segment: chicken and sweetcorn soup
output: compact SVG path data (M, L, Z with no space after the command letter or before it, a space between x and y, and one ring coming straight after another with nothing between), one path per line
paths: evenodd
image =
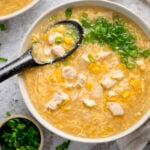
M51 25L58 21L68 19L74 19L80 22L84 30L84 38L82 43L76 51L69 57L61 61L51 65L47 65L39 67L35 67L25 70L22 74L31 102L42 117L57 128L67 133L77 136L90 138L103 137L114 135L126 130L136 123L150 108L150 85L150 68L149 70L150 60L149 56L150 52L150 41L139 27L133 22L120 14L111 10L99 7L89 6L91 7L74 7L61 10L47 18L34 32L31 38L31 43L39 42L35 56L39 57L39 49L40 49L42 57L46 59L52 56L61 56L64 51L69 50L72 46L76 37L76 33L74 29L67 29L64 25L53 28L53 32L46 32L49 25Z
M33 1L31 0L0 0L0 16L4 16L19 10L26 6Z

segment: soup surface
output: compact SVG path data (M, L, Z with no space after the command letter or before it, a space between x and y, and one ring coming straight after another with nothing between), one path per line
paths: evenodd
M4 16L19 10L26 6L33 1L31 0L0 0L0 16Z
M136 123L150 108L150 85L150 66L149 52L150 48L150 41L139 27L133 22L120 14L111 10L99 7L89 7L74 7L59 11L45 19L35 30L32 35L30 43L35 42L45 43L46 46L53 50L50 40L53 35L45 34L45 31L50 23L52 24L58 21L66 19L75 19L81 22L85 32L83 42L75 52L65 60L56 63L52 65L47 65L40 67L35 67L25 70L22 74L23 79L31 101L33 105L42 117L57 128L72 135L89 138L104 137L114 135L126 130ZM61 43L64 42L63 48L69 47L72 33L68 33L66 36L68 40L61 39ZM64 31L60 27L55 31L61 35ZM60 46L55 37L53 43Z

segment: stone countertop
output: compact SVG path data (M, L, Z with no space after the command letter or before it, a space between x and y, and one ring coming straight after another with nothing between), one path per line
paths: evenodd
M7 26L7 30L3 32L0 32L0 43L2 43L1 47L0 48L0 55L9 59L9 62L17 57L17 55L22 39L24 35L32 24L44 11L68 0L41 0L36 6L27 12L17 17L10 20L4 22ZM12 115L17 114L25 114L31 116L31 115L28 110L23 101L23 99L20 93L20 92L16 75L8 80L2 83L0 83L0 121L2 121L6 116L6 112L10 112ZM127 7L136 14L144 19L146 23L150 25L150 4L145 0L111 0L113 1L121 4ZM69 145L69 150L120 150L115 142L103 144L87 144L75 142L71 142L70 147ZM43 150L55 150L56 145L57 145L61 143L66 140L62 138L52 134L48 131L46 129L42 129L44 130L45 138L45 144ZM1 67L6 64L4 63L0 63L0 67ZM144 149L146 150L150 150L150 146Z

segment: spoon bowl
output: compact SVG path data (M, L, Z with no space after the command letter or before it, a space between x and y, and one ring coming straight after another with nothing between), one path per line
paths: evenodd
M58 22L53 25L52 27L60 25L71 25L77 30L78 34L78 38L75 43L73 47L69 50L65 52L63 56L58 56L53 58L48 61L37 61L35 57L32 55L34 44L21 56L7 65L1 68L0 69L0 82L1 82L16 74L20 72L24 69L30 67L44 65L48 64L52 64L63 59L64 59L72 54L78 47L81 43L83 38L83 34L84 32L82 27L77 21L71 20L64 20L59 22Z

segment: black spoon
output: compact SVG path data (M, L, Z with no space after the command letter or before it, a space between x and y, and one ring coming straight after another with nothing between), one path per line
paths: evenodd
M73 25L75 27L78 32L79 35L77 36L79 37L75 44L73 48L65 53L64 56L60 57L56 57L49 62L40 62L36 61L32 55L32 53L33 47L31 47L20 57L13 61L7 65L1 68L0 69L0 82L1 82L18 73L24 69L30 67L34 66L38 66L47 64L51 64L61 60L64 59L72 54L78 47L81 43L83 38L83 33L84 33L83 29L79 23L73 20L64 20L59 22L58 22L53 25L57 25L64 24Z

